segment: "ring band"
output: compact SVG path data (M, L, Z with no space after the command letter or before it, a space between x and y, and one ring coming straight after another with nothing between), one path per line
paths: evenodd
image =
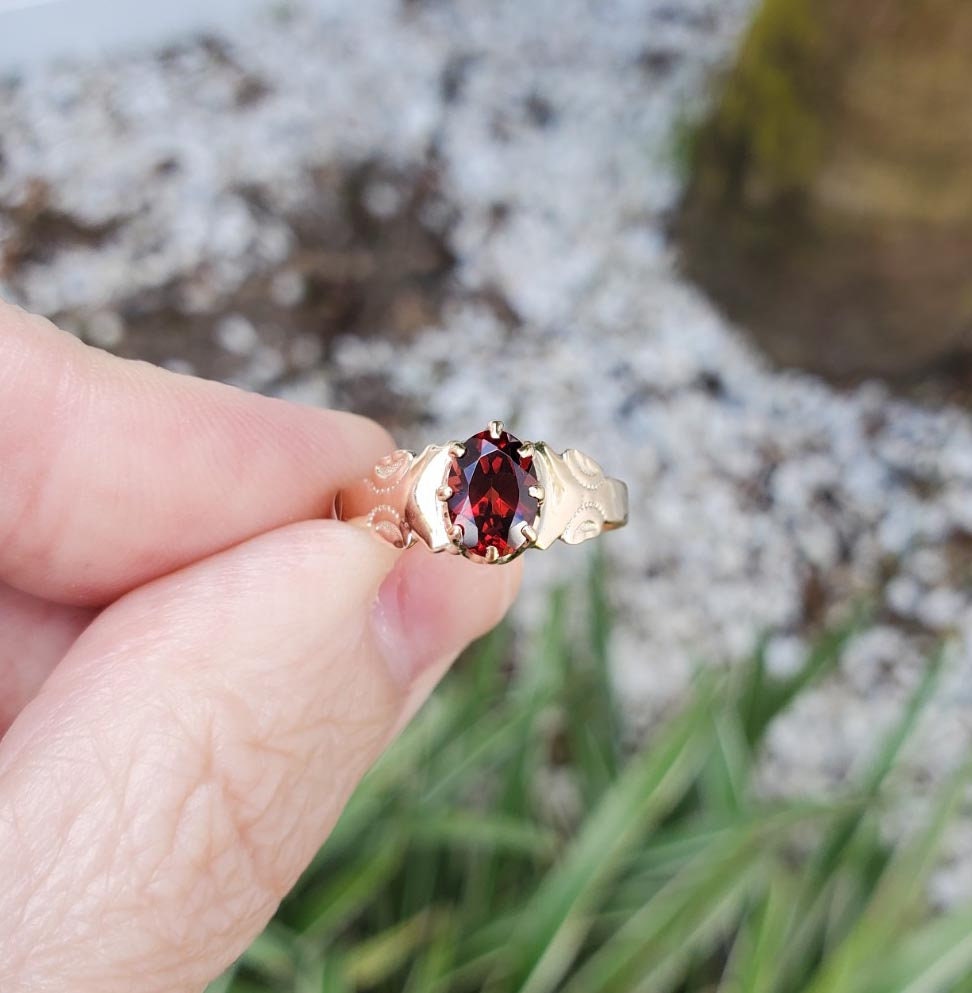
M366 527L396 547L406 548L420 540L432 550L459 553L476 562L507 563L528 548L547 549L558 539L574 545L626 524L628 516L628 489L622 481L607 476L592 458L572 448L558 454L543 442L522 442L506 431L501 421L491 421L487 429L463 442L427 446L420 454L400 449L377 462L371 476L341 491L335 504L338 518Z

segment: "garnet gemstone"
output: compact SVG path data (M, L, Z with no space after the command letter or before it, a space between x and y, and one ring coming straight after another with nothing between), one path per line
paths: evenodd
M507 556L522 547L527 540L521 529L526 525L534 526L538 513L538 500L529 493L530 487L537 485L532 456L521 456L519 439L504 431L496 439L486 430L466 440L464 455L453 458L448 479L452 493L446 502L451 523L463 529L462 543L469 552L485 557L488 548L495 548L500 556Z

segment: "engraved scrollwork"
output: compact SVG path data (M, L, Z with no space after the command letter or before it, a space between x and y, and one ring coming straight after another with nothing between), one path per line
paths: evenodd
M569 544L578 544L584 541L597 536L603 531L606 517L604 509L598 504L594 502L585 502L577 510L565 527L561 536L563 541Z
M599 535L602 531L621 526L627 518L627 493L624 484L618 480L606 477L601 467L594 459L575 449L569 449L559 456L543 443L537 443L536 465L539 479L546 495L538 518L536 548L549 548L558 538L569 544L577 544Z
M376 493L388 492L400 484L406 476L414 459L413 453L406 450L397 450L382 458L374 467L373 472L374 480L372 486Z
M397 548L403 548L408 544L409 532L408 526L399 513L394 507L384 504L380 504L371 509L367 517L367 523L374 533Z
M569 449L563 453L563 458L573 477L584 487L591 490L597 490L605 478L603 471L600 466L594 459L575 449Z

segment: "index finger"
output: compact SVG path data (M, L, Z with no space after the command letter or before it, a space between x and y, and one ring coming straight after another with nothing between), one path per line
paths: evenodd
M387 433L372 421L351 414L305 408L111 356L86 346L42 319L0 303L0 580L36 595L64 603L96 605L202 557L289 522L328 515L340 485L366 472L377 458L394 447Z

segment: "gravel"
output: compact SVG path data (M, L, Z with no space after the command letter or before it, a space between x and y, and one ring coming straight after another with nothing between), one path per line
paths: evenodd
M59 319L95 344L312 403L342 403L382 415L409 445L469 434L499 416L519 435L586 449L632 487L632 525L600 542L610 558L617 609L616 676L634 733L646 731L683 696L697 664L728 665L746 658L765 635L768 664L781 675L797 670L821 632L864 603L872 610L834 674L802 698L772 732L761 781L769 793L830 794L866 759L944 640L949 664L899 777L900 802L887 821L892 834L910 831L930 795L972 747L972 419L964 408L919 408L874 382L843 392L802 374L772 369L680 274L665 230L680 193L677 133L703 103L708 75L733 48L750 0L505 0L487 5L470 0L359 0L274 11L226 28L225 36L103 63L49 67L0 90L0 294ZM341 310L326 336L305 315L321 275L309 275L300 219L321 211L333 168L350 172L363 186L355 210L380 232L406 224L405 257L419 238L432 262L403 276L388 307L359 327ZM544 609L544 589L584 568L584 555L564 548L531 559L520 619L526 624ZM972 851L966 819L935 887L935 898L949 904L972 893ZM370 245L351 288L370 299L378 293L369 280L399 264ZM167 336L143 314L162 297L174 330ZM435 279L434 301L412 291Z

